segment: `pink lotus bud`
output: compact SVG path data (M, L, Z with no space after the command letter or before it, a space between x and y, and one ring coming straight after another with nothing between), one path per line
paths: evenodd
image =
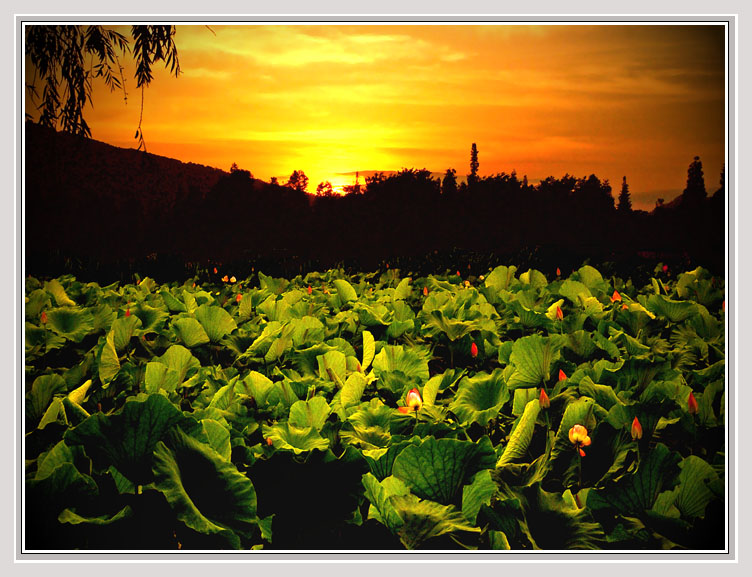
M238 293L236 297L236 302L239 303L241 302L242 298L242 294Z
M664 264L662 268L662 269L664 273L668 272L668 267L669 269L668 265Z
M556 276L559 277L561 276L561 273L560 268L557 267L556 272Z
M556 316L558 320L562 321L563 319L563 312L560 307L557 306L556 312Z
M688 410L690 414L697 414L699 409L697 401L692 392L690 392L688 399Z
M610 297L611 302L614 303L612 302L622 301L622 298L618 291L615 290L612 296L613 297Z
M471 355L474 359L475 358L478 356L478 348L475 342L473 342L471 346Z
M46 324L48 321L48 319L45 311L42 311L40 318L42 324Z
M633 439L641 439L643 435L643 430L641 425L637 417L635 417L632 423L631 428L631 435Z
M127 308L125 313L125 317L130 317L131 315L130 310L131 309Z
M539 401L540 407L545 409L550 407L550 400L547 394L546 393L544 388L541 388L541 392L539 397Z
M558 380L561 381L565 380L568 378L564 371L560 369L559 371Z
M428 296L429 292L427 287L424 287L423 290L423 294L424 296Z
M312 288L310 284L307 289L307 292L310 296L312 293Z

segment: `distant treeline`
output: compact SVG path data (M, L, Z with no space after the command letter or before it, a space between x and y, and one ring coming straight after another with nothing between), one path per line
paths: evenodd
M437 180L426 170L406 169L391 175L376 174L345 195L310 195L299 188L261 182L244 170L222 171L115 147L27 125L26 172L26 261L29 272L42 275L81 270L157 263L248 266L289 275L341 264L370 271L389 263L440 264L437 255L488 254L490 261L515 261L520 255L538 253L539 267L555 267L562 263L633 261L640 258L682 261L682 265L700 264L720 275L725 269L724 187L711 196L706 193L698 158L689 167L687 188L681 197L650 212L631 210L624 184L618 210L610 184L595 177L552 177L533 185L511 173L484 177L473 175L459 185L453 170ZM473 263L455 263L458 268Z

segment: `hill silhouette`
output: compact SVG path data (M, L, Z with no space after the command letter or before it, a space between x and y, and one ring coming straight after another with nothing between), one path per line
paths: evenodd
M344 196L319 196L255 179L245 170L226 171L107 144L27 123L25 152L26 264L28 273L45 276L69 272L113 279L134 272L161 278L181 278L200 267L235 269L249 275L251 266L271 274L293 274L340 265L370 271L389 263L421 273L470 268L479 274L504 261L549 271L579 266L585 259L594 263L614 261L628 267L641 262L682 261L682 267L698 263L722 275L725 264L725 192L720 190L709 199L692 189L691 202L675 200L650 212L616 210L611 185L595 176L548 178L534 185L505 173L464 180L450 171L442 178L424 169L404 169L395 173L368 173L362 186Z

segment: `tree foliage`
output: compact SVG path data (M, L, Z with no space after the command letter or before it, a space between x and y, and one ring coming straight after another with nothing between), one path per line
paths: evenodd
M618 199L618 206L617 208L619 212L628 212L632 210L631 195L629 191L629 187L627 183L626 176L623 177L621 190Z
M100 77L112 91L121 89L127 101L126 79L121 59L131 52L130 39L113 29L97 25L32 25L26 27L25 53L31 64L27 69L26 86L31 102L37 111L39 124L91 138L91 130L84 117L86 105L92 105L92 81ZM143 88L149 85L153 78L153 65L161 61L177 77L180 72L177 49L174 41L175 26L134 25L130 28L133 41L133 55L136 65L135 77L136 87L142 89L141 105L143 110ZM140 121L136 136L140 141L140 146L144 144Z

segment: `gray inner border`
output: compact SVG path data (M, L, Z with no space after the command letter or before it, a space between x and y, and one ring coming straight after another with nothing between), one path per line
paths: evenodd
M23 463L15 462L17 516L15 520L16 534L15 560L24 562L45 561L168 561L172 562L221 561L348 561L352 562L407 561L497 561L624 561L737 561L736 541L737 503L736 483L737 465L736 411L737 389L734 347L736 326L735 314L727 316L727 384L726 388L727 416L727 520L728 530L727 549L723 552L605 552L482 552L342 552L254 552L220 553L209 552L151 553L141 551L129 553L62 552L26 553L21 550L23 504L21 491L24 481ZM343 22L358 24L379 22L383 24L409 22L430 24L435 22L468 23L560 22L565 23L615 23L678 24L692 22L728 24L727 99L726 188L728 213L727 224L727 264L726 297L731 311L736 311L736 234L734 217L736 213L736 177L735 144L737 135L735 110L737 15L688 16L684 15L658 16L643 15L613 16L479 15L379 15L375 16L353 15L285 15L221 16L200 16L152 15L141 18L102 14L98 16L15 16L17 78L16 93L19 103L24 100L23 55L23 24L46 21L79 23L101 21L117 23L164 22L250 24L269 22L311 23ZM23 247L24 223L22 217L23 132L24 122L22 104L17 104L16 115L17 184L16 189L17 210L16 219L18 252ZM24 385L22 369L25 361L23 348L17 344L16 391L17 409L16 448L20 460L24 437L22 429ZM24 303L20 297L17 302L18 310L17 343L24 342ZM17 263L18 295L24 295L24 257L23 252Z

